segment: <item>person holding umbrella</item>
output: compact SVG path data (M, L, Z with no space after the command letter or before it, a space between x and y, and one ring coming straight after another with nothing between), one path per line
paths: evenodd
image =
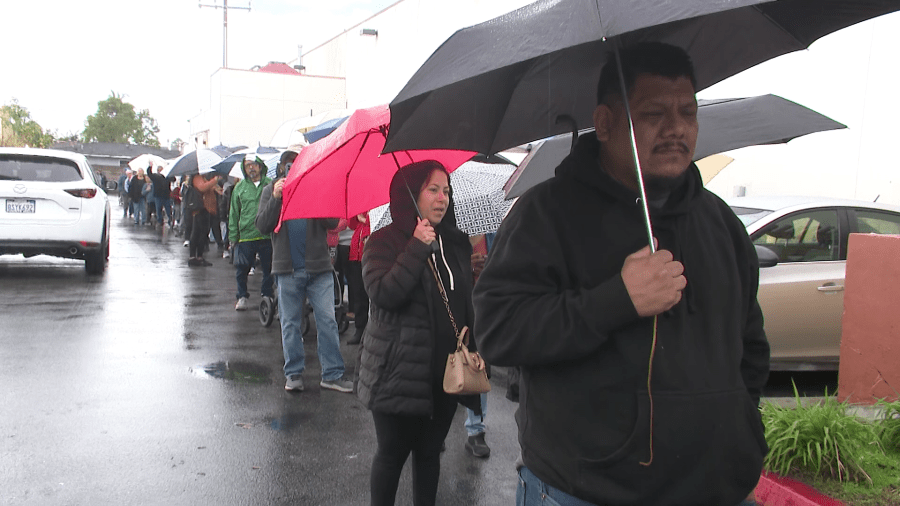
M748 497L758 480L767 449L758 404L769 370L769 350L757 297L759 262L744 227L725 203L703 187L697 167L691 162L698 131L693 64L684 50L667 44L646 42L621 50L622 86L615 58L601 70L593 119L596 132L580 138L573 152L556 169L557 177L538 185L519 198L498 233L474 293L476 343L485 360L495 365L521 367L520 405L517 417L521 450L519 489L525 504L537 504L543 493L563 504L678 505L720 505L754 504ZM648 245L627 110L631 112L636 153L642 167L656 250Z
M344 378L345 366L340 350L339 332L334 312L334 274L326 240L327 231L337 226L338 218L286 220L278 227L283 201L284 176L296 157L296 152L284 151L277 167L276 180L268 183L262 192L254 224L262 233L271 234L272 270L277 280L284 360L285 391L301 392L305 389L302 377L306 363L301 327L304 316L304 301L308 299L316 322L318 356L321 367L321 388L347 393L353 392L353 382Z
M362 264L364 285L370 300L370 319L363 333L358 396L365 406L372 411L378 448L373 459L370 481L371 505L393 505L402 469L409 455L413 454L413 496L415 505L435 505L440 468L441 447L451 425L458 401L480 411L478 395L457 397L445 393L442 388L444 365L456 346L456 336L451 318L459 328L472 325L474 316L471 297L473 281L470 263L471 247L467 235L457 228L447 169L437 161L425 160L405 166L395 173L390 184L390 210L394 222L371 235L363 251ZM441 285L430 267L429 261L440 276ZM439 289L442 284L446 295L446 304Z

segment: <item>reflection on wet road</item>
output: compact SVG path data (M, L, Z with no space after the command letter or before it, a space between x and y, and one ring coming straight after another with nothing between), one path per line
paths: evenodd
M213 250L207 257L214 266L189 269L183 239L165 230L133 226L114 203L110 262L104 276L86 276L82 262L44 257L0 257L0 452L0 503L23 505L91 504L256 504L368 505L368 479L375 441L371 417L353 395L323 390L318 386L319 374L314 332L306 338L306 391L295 395L284 391L280 326L262 327L256 314L261 276L250 277L251 311L234 312L235 281L232 267ZM490 459L481 461L465 452L464 410L459 409L442 458L442 475L438 501L448 504L514 504L517 448L513 415L516 405L505 399L505 374L498 370L490 396L487 440L493 450ZM353 330L342 335L342 351L349 375L353 375L358 347L343 343ZM412 504L409 470L405 470L396 504Z

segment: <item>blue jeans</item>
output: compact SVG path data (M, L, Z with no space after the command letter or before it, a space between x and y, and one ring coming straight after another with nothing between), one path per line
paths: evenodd
M481 411L482 415L480 416L476 415L472 409L467 409L467 416L465 425L468 436L473 436L485 432L484 417L486 414L487 394L485 393L480 394Z
M317 352L321 368L321 376L323 381L331 381L341 378L345 371L344 361L340 351L339 334L334 311L334 278L332 272L308 274L305 270L299 269L290 274L277 274L278 296L284 358L284 375L288 378L302 373L305 369L305 354L301 329L304 302L308 297L314 313L317 332Z
M145 224L147 221L147 215L146 210L147 206L145 197L132 202L134 212L135 222L137 224Z
M532 473L528 468L523 466L518 472L518 483L516 495L516 506L595 506L594 504L575 497L545 483ZM755 501L748 499L736 506L758 506Z
M169 198L156 197L155 203L158 223L164 223L162 218L163 214L162 212L164 208L167 211L166 214L167 219L171 226L173 219L172 200Z
M237 289L236 299L249 297L247 282L250 269L254 262L258 253L263 273L261 289L262 296L272 297L274 293L273 286L273 277L271 273L272 263L272 245L270 239L262 239L253 241L241 242L235 245L233 261L236 273ZM208 233L208 224L206 232Z

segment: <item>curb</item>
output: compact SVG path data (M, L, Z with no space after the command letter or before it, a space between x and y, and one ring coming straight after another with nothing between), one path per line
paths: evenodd
M843 502L829 497L802 483L773 473L763 472L754 493L756 500L760 506L844 506Z

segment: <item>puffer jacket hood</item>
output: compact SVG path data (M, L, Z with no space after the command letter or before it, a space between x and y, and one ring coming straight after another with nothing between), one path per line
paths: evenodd
M411 236L418 222L419 216L416 199L421 189L434 169L440 170L444 167L437 162L428 160L407 165L396 172L392 179L390 187L390 210L392 222L397 224L404 232ZM439 225L435 229L440 234L453 236L466 234L458 229L455 214L452 185L451 184L449 205L444 217Z

